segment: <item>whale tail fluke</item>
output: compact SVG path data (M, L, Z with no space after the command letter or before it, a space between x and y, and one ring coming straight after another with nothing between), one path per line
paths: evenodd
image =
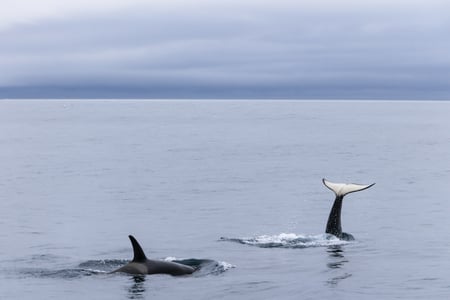
M322 179L323 183L326 187L334 192L337 197L342 197L350 193L351 193L364 190L369 188L376 184L375 183L367 185L357 184L356 184L334 183L326 180L327 179Z

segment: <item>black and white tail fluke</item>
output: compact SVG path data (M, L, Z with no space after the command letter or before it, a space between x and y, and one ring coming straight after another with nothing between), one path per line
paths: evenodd
M367 189L374 185L375 185L375 183L367 185L357 184L334 183L324 179L322 180L326 187L334 192L336 196L340 196L342 197L346 195L347 194Z

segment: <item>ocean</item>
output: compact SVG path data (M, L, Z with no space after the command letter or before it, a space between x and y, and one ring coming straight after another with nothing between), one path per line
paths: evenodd
M450 217L450 102L418 101L320 101L249 100L1 100L0 105L0 299L347 299L443 299L450 297ZM192 275L177 277L166 275L134 276L109 272L125 264L133 255L128 234L137 238L149 258L187 262L199 264L199 270ZM343 230L354 235L355 241L342 241L323 233L335 195L322 184L322 177L334 182L377 183L369 189L346 196L343 203L342 222Z

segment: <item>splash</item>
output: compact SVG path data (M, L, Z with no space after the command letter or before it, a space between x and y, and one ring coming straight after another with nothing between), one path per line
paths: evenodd
M344 245L349 243L348 241L344 241L339 239L333 235L328 234L312 235L300 235L292 233L283 233L276 235L263 235L255 237L245 238L233 238L221 237L219 241L227 241L234 242L247 245L256 246L262 248L302 248L321 247L325 247L337 245Z
M171 261L193 267L196 270L193 275L199 277L209 275L218 275L225 272L230 269L234 268L235 266L226 262L221 261L217 261L209 259L197 259L193 258L189 259L178 259L174 257L168 257L164 260Z

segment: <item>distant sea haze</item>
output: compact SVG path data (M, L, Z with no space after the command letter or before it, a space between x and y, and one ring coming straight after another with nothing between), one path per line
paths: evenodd
M384 88L368 89L364 87L353 87L352 89L336 88L319 89L314 86L280 86L268 84L264 86L189 86L154 87L150 86L93 86L89 87L83 86L36 86L0 87L0 99L38 99L42 100L49 99L67 100L72 99L84 100L95 99L120 99L124 100L137 99L156 100L160 99L207 100L225 100L229 99L240 100L358 100L376 100L401 101L410 100L431 101L436 100L445 101L450 100L450 93L437 89L433 91L410 88L405 89L399 88Z

